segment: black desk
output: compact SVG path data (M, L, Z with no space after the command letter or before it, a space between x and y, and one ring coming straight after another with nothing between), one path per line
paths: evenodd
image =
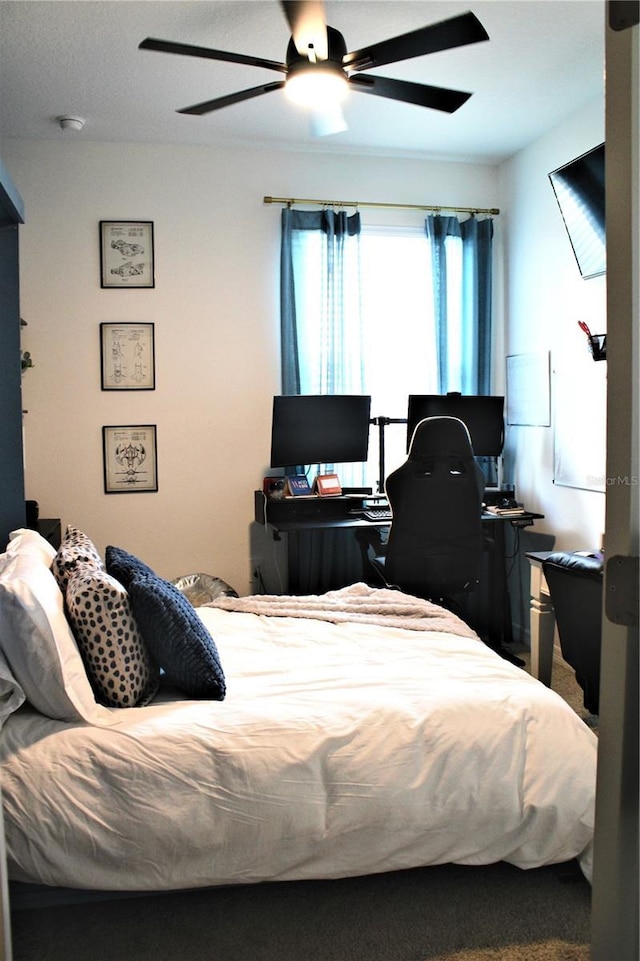
M372 494L349 495L338 497L301 497L277 499L266 499L261 491L255 491L255 521L269 527L274 540L280 540L284 534L287 542L286 593L297 594L311 592L300 587L305 579L300 558L300 535L313 531L347 530L353 532L375 528L387 531L390 521L371 522L362 517L363 503L372 499ZM361 573L357 579L363 579Z
M370 521L361 516L364 500L370 500L370 495L349 495L345 497L288 498L277 500L266 499L261 491L255 491L255 521L270 528L275 541L285 536L287 541L287 592L293 594L301 593L302 575L298 536L308 531L350 530L358 538L358 532L375 530L386 531L390 526L390 520ZM485 625L490 645L497 650L513 642L512 625L506 562L506 533L509 526L520 527L530 526L545 515L529 512L518 515L497 515L487 512L482 515L483 526L488 544L487 584L488 606ZM368 579L363 569L361 579Z
M506 534L508 527L520 528L532 526L536 519L542 519L545 515L532 512L515 515L502 514L498 515L483 511L482 522L485 540L489 542L489 590L490 604L487 625L490 646L499 651L506 645L513 643L513 634L510 599L508 584Z

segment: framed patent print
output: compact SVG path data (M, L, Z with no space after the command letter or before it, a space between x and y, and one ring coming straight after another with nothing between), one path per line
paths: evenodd
M154 250L153 221L100 221L100 232L101 288L151 288L155 287L154 272Z
M121 323L108 322L100 324L101 370L101 390L155 390L155 361L154 324L150 322L125 322Z
M154 492L158 490L157 467L156 425L136 425L132 426L102 426L103 440L104 488L106 494L121 493Z

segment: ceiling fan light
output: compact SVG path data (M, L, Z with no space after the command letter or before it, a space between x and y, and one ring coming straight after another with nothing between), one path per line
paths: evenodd
M322 63L317 63L290 73L285 85L285 93L292 102L307 108L320 109L328 104L339 104L345 99L347 92L347 80L342 71L329 67Z

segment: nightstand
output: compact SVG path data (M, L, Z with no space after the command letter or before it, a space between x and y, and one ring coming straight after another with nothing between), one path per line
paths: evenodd
M58 518L39 518L37 521L36 531L43 537L57 550L61 544L61 520Z
M550 688L551 682L555 628L555 616L548 587L543 573L542 562L553 552L544 551L540 552L527 552L526 556L530 564L530 622L531 674Z

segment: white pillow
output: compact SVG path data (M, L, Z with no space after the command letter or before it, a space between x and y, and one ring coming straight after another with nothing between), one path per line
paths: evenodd
M25 699L24 692L11 673L8 664L0 651L0 731L8 717L21 706Z
M64 613L63 597L49 566L56 551L34 531L15 531L10 535L11 539L5 554L0 557L0 647L13 675L31 704L43 714L54 719L74 722L83 721L101 725L117 723L114 713L96 702L79 652Z
M21 528L11 532L9 536L9 543L6 549L7 554L12 555L28 552L37 557L41 557L44 563L50 567L52 562L56 555L56 549L44 538L36 531L29 529Z

